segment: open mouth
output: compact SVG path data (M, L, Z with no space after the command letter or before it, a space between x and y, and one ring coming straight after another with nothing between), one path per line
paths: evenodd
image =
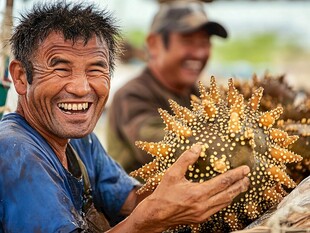
M203 66L203 63L201 61L191 60L187 60L186 62L185 60L184 67L187 69L193 72L200 72Z
M64 112L68 114L81 113L87 112L91 104L87 103L89 102L86 102L82 103L59 103L58 105L59 109L60 109Z

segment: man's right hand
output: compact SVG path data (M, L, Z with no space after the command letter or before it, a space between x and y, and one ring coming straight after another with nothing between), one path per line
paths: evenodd
M160 183L153 193L138 205L129 218L134 219L135 230L130 232L161 232L172 226L183 224L192 224L204 222L212 215L230 204L233 199L242 192L246 191L250 183L247 176L250 171L249 166L242 166L228 171L216 177L202 183L189 182L184 176L189 166L194 164L199 157L201 150L201 145L197 144L190 149L184 152L174 164L167 170Z

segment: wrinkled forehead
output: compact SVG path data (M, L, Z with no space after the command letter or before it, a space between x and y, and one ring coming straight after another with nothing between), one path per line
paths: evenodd
M63 44L71 44L72 47L81 46L85 46L89 44L95 45L99 48L101 48L105 50L108 50L107 44L103 37L98 35L94 34L88 37L87 38L83 36L79 36L72 38L66 38L62 32L55 31L51 31L44 39L40 39L38 42L38 46L37 50L39 50L43 47L48 45L51 46L55 45L55 46Z
M109 50L106 42L103 38L98 36L94 34L94 35L86 39L82 37L79 37L71 39L65 38L61 32L57 32L53 31L53 32L49 33L46 38L37 43L37 48L33 52L32 57L35 58L41 57L42 55L44 56L52 51L56 51L56 49L60 51L63 50L69 51L69 50L78 52L87 51L93 52L95 51L98 53L105 54L104 56L109 59Z

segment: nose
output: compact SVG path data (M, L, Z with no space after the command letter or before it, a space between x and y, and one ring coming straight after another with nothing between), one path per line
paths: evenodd
M193 46L192 51L193 56L198 57L196 58L204 59L209 57L210 51L210 47L205 44L199 43L198 43Z
M66 86L66 91L77 96L83 96L87 95L90 91L91 89L87 78L86 75L84 75L78 74L80 75L75 75Z

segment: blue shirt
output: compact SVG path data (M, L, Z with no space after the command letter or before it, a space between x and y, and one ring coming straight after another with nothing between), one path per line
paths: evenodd
M25 233L41 233L69 232L79 228L83 228L84 222L81 216L83 185L82 180L75 177L63 167L52 149L43 137L36 131L18 114L11 113L4 116L0 124L0 169L1 173L0 180L0 232ZM121 208L129 193L139 183L125 173L122 168L108 156L95 135L91 134L81 139L72 139L70 142L86 166L92 188L95 206L103 211L110 220L118 217Z

